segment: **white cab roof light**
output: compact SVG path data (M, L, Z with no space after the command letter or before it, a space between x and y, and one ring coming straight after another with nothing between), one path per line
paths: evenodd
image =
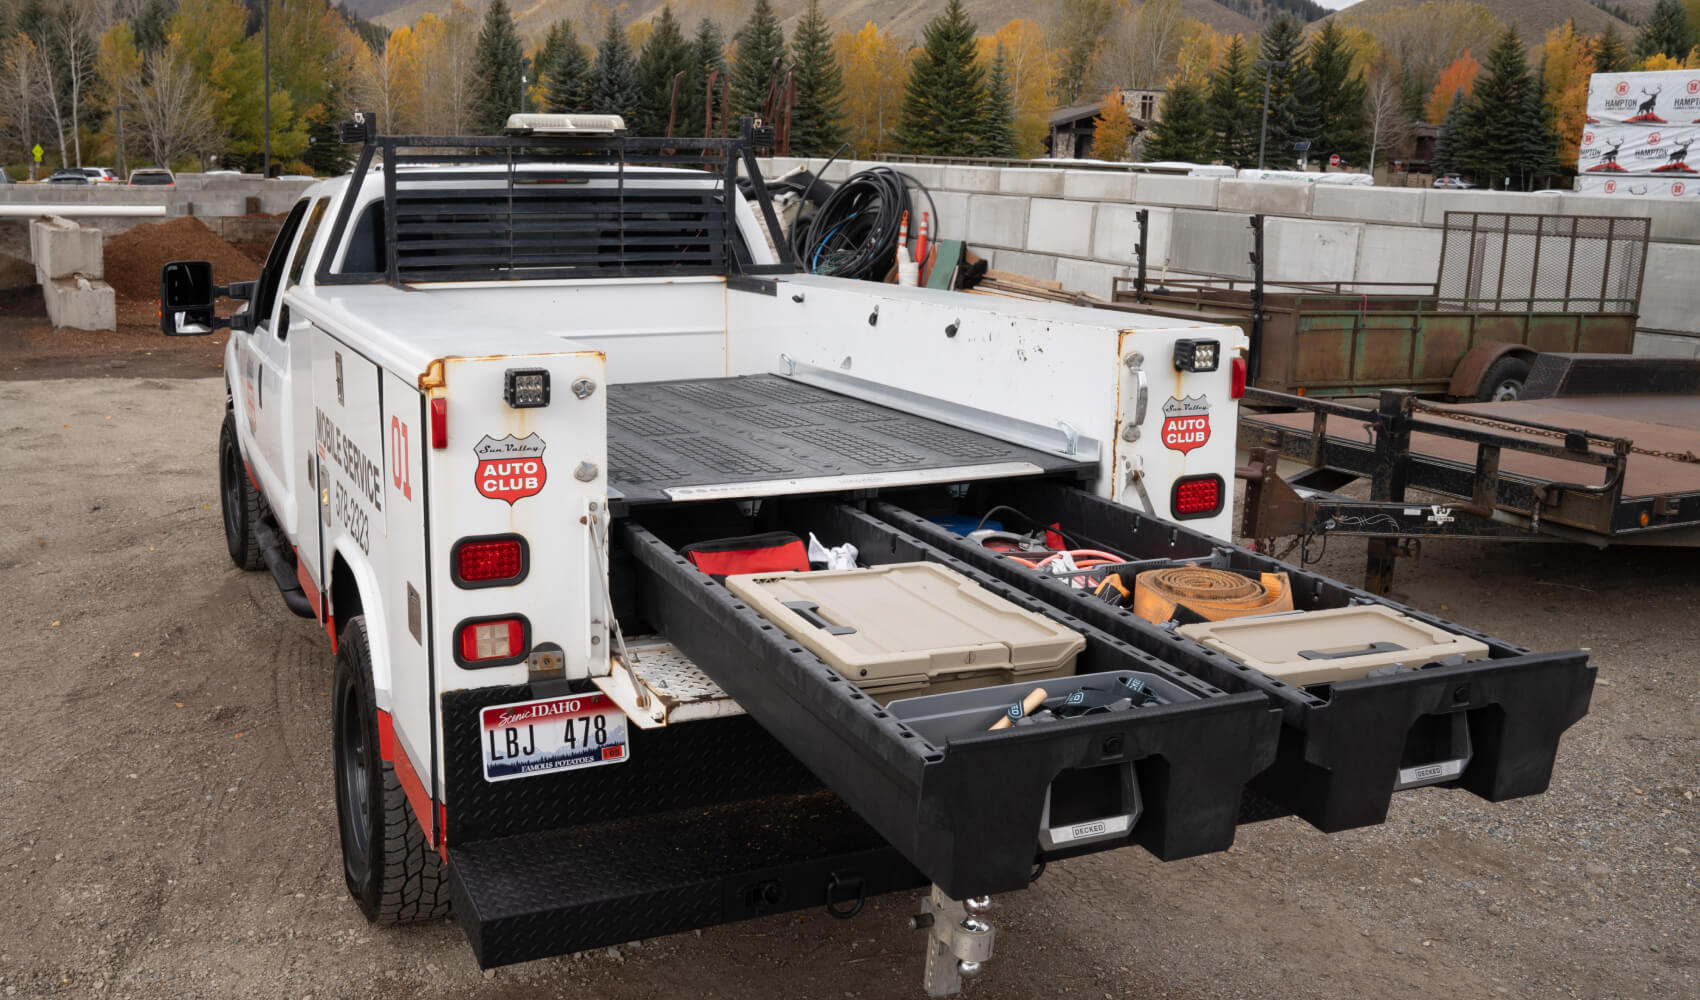
M506 121L505 130L509 132L555 135L611 135L627 130L622 116L603 114L511 114Z

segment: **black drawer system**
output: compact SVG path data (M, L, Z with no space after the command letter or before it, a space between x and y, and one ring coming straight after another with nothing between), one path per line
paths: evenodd
M618 538L636 564L642 618L669 639L928 878L954 899L1024 888L1039 861L1138 843L1160 858L1173 859L1222 850L1231 844L1246 782L1273 762L1280 716L1260 693L1222 691L1056 607L1052 607L852 507L830 502L769 500L753 518L732 504L661 508L623 522ZM784 530L857 545L863 565L924 561L944 564L1017 605L1046 615L1086 636L1077 673L1134 672L1154 675L1187 697L1165 704L931 742L680 555L676 547L699 539L718 516L717 531ZM1039 838L1047 817L1065 816L1086 827L1096 811L1126 812L1130 801L1116 792L1130 781L1137 786L1138 813L1129 834L1042 850Z
M1254 779L1253 789L1327 832L1381 823L1395 791L1415 784L1452 783L1493 802L1543 792L1549 783L1561 734L1587 713L1596 671L1582 650L1534 653L1316 574L1063 485L1013 482L976 486L964 496L943 491L917 491L870 504L869 512L928 547L933 547L1225 691L1261 693L1282 711L1280 750L1272 767ZM1490 658L1302 689L1284 684L1129 610L1093 599L1055 576L1014 563L943 527L929 517L984 512L1003 504L1047 524L1056 523L1085 546L1108 549L1134 560L1202 560L1245 573L1286 572L1297 608L1307 611L1371 602L1486 643Z

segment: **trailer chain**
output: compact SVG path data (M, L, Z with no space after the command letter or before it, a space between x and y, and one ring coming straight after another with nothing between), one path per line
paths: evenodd
M1448 419L1521 434L1564 440L1567 435L1559 431L1533 427L1515 422L1454 412L1441 406L1416 400L1414 408ZM1700 457L1690 451L1681 452L1643 448L1626 441L1630 453L1659 458L1681 463L1700 464ZM1601 443L1618 440L1587 432L1574 432L1581 434L1591 441Z

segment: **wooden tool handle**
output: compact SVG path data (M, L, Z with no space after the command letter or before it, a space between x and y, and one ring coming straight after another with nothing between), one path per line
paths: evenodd
M1027 716L1040 707L1048 696L1046 690L1042 688L1036 688L1023 699L1021 706L1021 716ZM987 730L992 731L1000 730L1012 726L1015 721L1007 711Z

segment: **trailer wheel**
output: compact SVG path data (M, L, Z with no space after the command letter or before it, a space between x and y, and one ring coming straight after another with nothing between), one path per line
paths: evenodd
M238 444L234 415L227 411L220 433L219 462L221 507L228 552L233 562L239 569L250 571L260 569L264 564L255 529L261 515L263 500L248 477Z
M452 904L441 857L429 844L390 762L381 760L369 648L364 616L353 616L343 628L336 658L332 720L334 763L340 839L348 889L368 921L399 924L425 921L448 916Z
M1520 398L1531 369L1529 362L1521 358L1508 355L1496 361L1484 374L1475 397L1476 401L1512 401Z

